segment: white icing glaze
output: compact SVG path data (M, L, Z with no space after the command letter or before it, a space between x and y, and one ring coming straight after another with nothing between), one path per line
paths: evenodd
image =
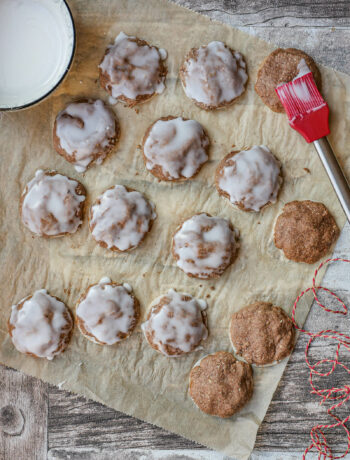
M46 235L53 236L65 233L74 233L83 221L76 215L82 202L85 200L85 196L76 194L76 189L78 182L60 174L56 174L52 176L47 175L44 171L38 170L33 178L27 185L23 193L24 196L22 204L22 220L24 224L31 231L39 236Z
M121 95L133 100L142 95L150 95L154 93L163 93L165 86L164 82L165 77L160 75L160 62L166 58L166 50L159 50L155 47L147 45L140 46L134 41L135 37L129 36L122 32L116 37L114 44L108 50L104 58L99 66L103 73L108 75L110 82L107 86L110 91L112 97L118 99Z
M236 52L232 55L231 51L226 47L224 43L218 41L214 41L205 46L200 47L195 58L191 58L184 63L184 91L188 97L208 106L216 107L224 103L228 103L232 101L243 93L248 78L245 61L240 53Z
M76 310L77 317L82 320L84 328L98 340L108 345L114 344L122 340L118 335L119 333L128 334L135 318L135 299L130 295L130 291L124 286L110 284L109 278L103 277L98 284L91 286L84 300L79 303Z
M96 241L104 241L109 249L115 247L122 252L135 247L140 243L144 236L149 230L152 222L156 217L154 205L145 198L140 192L134 191L128 191L123 185L117 185L112 188L105 191L98 199L101 203L92 205L91 211L90 226L92 230L92 234Z
M110 144L111 139L115 138L115 120L110 109L109 111L100 99L95 101L71 103L62 111L58 115L56 121L56 134L59 139L61 147L65 150L67 154L73 157L71 161L78 172L84 172L89 164L95 159L95 155L99 154L96 163L100 165L105 158L107 153L106 149Z
M304 58L302 58L299 62L297 66L298 72L297 76L292 80L295 80L311 72L310 68L308 67L306 62Z
M189 273L205 279L209 277L213 272L222 271L226 268L231 259L232 253L236 252L238 246L235 233L231 229L229 223L226 219L216 217L212 217L205 214L199 214L192 217L184 222L180 229L175 234L173 240L173 248L174 252L178 257L177 264L185 273Z
M219 177L218 186L229 195L232 204L242 203L246 209L258 211L269 202L275 203L277 199L277 195L282 181L280 174L281 170L280 163L274 156L266 146L255 146L249 150L243 151L236 154L229 160L229 164L223 168L223 175Z
M12 331L12 341L17 350L23 353L31 353L39 357L46 358L50 360L61 351L56 351L59 347L62 339L61 335L69 332L72 326L72 319L67 320L63 315L67 313L67 309L64 303L49 295L44 288L35 292L31 298L27 300L23 299L19 304L13 305L10 320L10 324L15 327ZM18 305L25 300L21 309L18 311Z
M199 343L207 338L208 331L203 321L202 315L202 311L207 308L207 304L204 300L195 298L187 294L170 289L166 295L160 297L154 301L150 316L141 326L147 340L147 334L151 335L153 344L156 345L160 352L168 356L180 356L167 354L166 346L170 346L178 349L185 353L191 352L198 348ZM153 312L156 306L163 297L167 298L167 303L160 309L158 313ZM190 297L190 300L183 300L182 296Z
M146 158L146 169L151 170L158 165L162 168L163 173L169 180L182 178L190 178L195 174L202 164L206 162L208 158L206 151L209 141L201 125L196 120L188 120L178 117L178 118L167 120L159 120L155 122L150 131L144 144L144 154Z

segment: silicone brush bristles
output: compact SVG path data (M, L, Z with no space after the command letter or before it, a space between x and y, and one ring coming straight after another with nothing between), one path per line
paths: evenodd
M309 142L316 140L329 134L328 118L329 110L328 106L318 90L311 72L295 79L288 83L278 86L275 90L287 113L290 125L300 133Z

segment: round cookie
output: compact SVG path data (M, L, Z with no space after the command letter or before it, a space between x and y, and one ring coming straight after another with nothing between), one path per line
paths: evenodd
M99 66L100 84L112 97L130 107L146 101L156 94L162 93L165 88L165 79L167 71L164 62L167 56L166 51L150 45L145 41L133 36L129 36L122 32L116 37L113 45L107 48L104 56Z
M209 279L218 278L234 260L236 256L238 248L238 241L237 243L238 232L233 229L229 221L225 219L217 217L213 217L205 213L197 214L183 222L178 228L173 236L172 247L172 254L176 261L178 267L185 272L188 276L203 279Z
M143 196L140 192L129 189L121 185L115 185L104 192L91 207L89 227L93 237L98 244L103 247L115 251L122 252L127 251L136 247L141 243L149 231L156 216L154 205Z
M204 311L207 307L207 303L204 300L195 298L188 294L177 292L171 288L167 293L153 301L146 321L142 325L141 327L150 346L159 352L170 357L177 357L190 352L197 350L203 340L207 339L208 333L206 325L206 316Z
M277 219L274 230L274 242L276 247L282 250L287 258L296 262L304 262L310 264L315 263L328 253L339 235L339 229L333 217L324 204L307 200L305 201L294 201L287 203L284 207L282 212Z
M140 314L140 308L139 303L132 293L132 288L127 284L120 285L112 282L109 278L103 277L98 284L90 285L78 301L76 308L76 319L79 330L84 336L95 343L103 345L112 345L121 341L130 336L138 321Z
M35 235L46 237L55 237L76 232L82 223L84 204L86 193L85 189L81 183L58 173L54 171L48 171L38 170L33 178L26 186L22 194L20 204L20 212L23 224Z
M36 291L33 295L28 296L12 307L11 315L8 321L8 328L11 339L15 347L19 352L30 355L34 357L52 359L65 350L69 342L72 333L73 323L72 315L64 303L57 298L48 294L46 289Z
M311 70L317 86L320 91L322 83L320 72L313 59L302 51L294 48L283 49L279 48L272 52L262 63L258 71L257 78L255 86L255 90L265 104L273 111L283 113L284 108L275 91L276 86L292 81L297 76L302 67L306 66Z
M57 116L54 124L53 133L53 143L55 150L69 162L73 164L75 168L78 172L84 172L94 163L99 165L113 149L119 138L119 125L112 111L100 100L83 101L70 103Z
M292 351L295 340L295 330L292 321L281 307L274 306L270 303L262 302L256 302L243 308L232 315L230 326L230 337L235 353L243 358L247 363L258 365L265 365L280 361L289 355Z
M246 64L241 54L231 49L221 41L212 41L208 45L191 49L185 57L184 61L180 69L180 77L186 96L193 100L196 105L205 110L211 110L230 105L245 91L245 86L248 79L246 68Z
M266 146L255 146L250 149L238 152L232 152L223 158L219 164L215 176L215 184L219 194L229 199L231 203L244 211L253 211L257 212L269 204L276 202L279 190L282 183L281 168L281 164L270 151Z
M196 175L200 168L208 159L209 139L201 124L194 120L183 119L182 117L175 117L169 116L158 119L147 130L143 140L143 155L146 168L156 177L161 180L170 181L176 181L189 179Z
M241 361L236 360L232 354L224 351L220 351L213 354L208 355L201 359L200 362L193 367L190 373L189 384L189 392L192 399L199 409L207 414L225 418L230 417L240 410L251 399L253 392L253 373L250 365Z

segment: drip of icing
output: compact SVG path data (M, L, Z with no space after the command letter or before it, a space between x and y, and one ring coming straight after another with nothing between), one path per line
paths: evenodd
M192 120L188 120L178 117L178 118L167 120L158 120L152 127L147 137L144 147L144 154L147 159L146 166L148 170L152 170L157 165L161 166L164 175L170 179L178 179L181 177L190 178L195 174L202 164L206 162L208 158L206 150L209 144L209 141L201 125L196 121Z
M298 72L297 76L292 80L295 80L311 72L310 68L308 67L306 62L304 58L302 58L299 62L297 66Z
M141 327L147 338L147 333L152 337L152 341L159 349L164 354L169 356L166 350L167 345L187 353L195 350L201 341L206 339L208 335L208 330L203 322L202 311L207 308L207 304L204 300L195 298L186 293L178 293L171 288L166 295L159 298L152 303L156 304L165 298L166 302L156 314L153 306L149 319L142 324ZM182 300L183 296L189 297L189 300Z
M12 331L12 340L17 350L23 353L32 353L39 357L46 358L50 360L59 353L58 349L62 339L61 335L71 327L71 320L68 321L64 316L67 312L65 304L57 299L49 295L44 288L35 292L31 298L24 301L22 308L18 310L18 304L12 306L10 324L15 327Z
M144 236L149 230L152 222L156 217L154 205L145 198L140 192L134 191L129 191L123 186L117 185L112 188L105 191L98 199L99 203L92 206L91 213L90 227L94 238L98 241L102 241L107 244L107 248L117 247L121 252L135 247L140 243Z
M182 226L173 237L173 246L174 252L178 257L177 264L185 273L189 273L203 277L209 277L213 272L219 270L221 266L225 268L231 259L232 254L237 248L236 235L231 229L228 221L222 218L212 217L205 214L199 214L185 221Z
M229 159L228 165L224 167L218 182L219 187L230 196L230 200L233 204L242 203L246 209L258 211L269 202L275 203L277 199L277 195L282 181L280 174L280 163L274 156L266 146L254 146L252 149L239 152Z
M147 45L140 45L135 42L135 37L129 36L122 32L116 37L114 44L108 50L99 66L103 73L109 77L110 81L107 85L112 97L116 99L121 96L131 99L135 99L139 96L163 92L165 87L164 81L165 77L160 75L160 64L162 60L166 58L166 50L159 50L155 47Z
M100 282L90 288L84 300L79 303L76 310L77 317L83 321L84 328L98 340L106 344L111 345L122 340L118 335L119 333L128 334L135 318L135 300L124 286L107 284L105 280L109 278L102 278Z
M234 56L224 43L218 41L214 41L205 46L200 47L192 58L188 59L184 64L184 90L187 96L195 100L208 106L217 106L223 103L229 102L241 95L244 91L248 76L246 70L246 65L241 54L235 51Z
M110 145L110 140L114 138L115 134L115 120L110 109L109 111L101 100L94 101L71 103L62 111L58 115L56 121L56 134L59 139L61 146L68 155L72 156L73 163L75 168L78 172L84 172L89 164L95 159L95 155L98 154L98 158L96 162L99 164L105 159L107 152L105 149Z
M48 175L43 170L38 170L33 178L27 185L23 193L22 212L22 222L34 233L41 236L44 234L53 236L64 233L74 233L83 221L77 215L81 202L85 201L85 196L76 194L78 182L60 174Z

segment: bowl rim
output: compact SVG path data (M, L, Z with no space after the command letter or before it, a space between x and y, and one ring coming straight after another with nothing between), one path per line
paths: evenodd
M60 85L67 75L72 65L72 64L76 49L76 29L72 13L67 1L68 0L61 0L65 6L70 18L73 35L73 43L71 51L71 55L68 63L66 68L58 82L47 92L39 98L25 104L19 106L5 107L0 107L0 112L13 111L21 110L33 106L37 104L50 95Z

